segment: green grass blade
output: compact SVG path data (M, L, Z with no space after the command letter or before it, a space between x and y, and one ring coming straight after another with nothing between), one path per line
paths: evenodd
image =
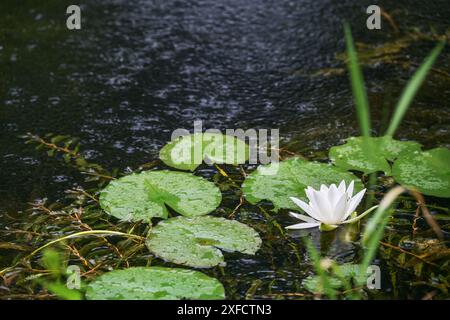
M373 216L366 225L362 239L362 243L365 247L363 260L361 266L359 278L362 282L365 278L366 272L377 251L380 241L384 235L385 227L392 212L391 207L396 198L401 194L406 191L403 187L397 186L389 191L384 197Z
M366 89L364 83L363 75L360 67L358 61L356 51L353 40L349 24L345 24L344 27L345 39L347 51L348 61L347 61L350 74L352 90L356 106L357 113L359 125L361 132L362 136L370 136L371 127L370 122L370 117L369 106Z
M387 135L393 136L406 112L411 102L418 91L426 76L437 58L444 47L445 43L442 42L437 45L425 59L422 64L409 81L404 90L397 105L389 126L386 132L386 136Z

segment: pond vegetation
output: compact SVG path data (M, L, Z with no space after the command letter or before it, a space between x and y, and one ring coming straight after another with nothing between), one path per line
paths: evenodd
M160 151L160 159L125 172L111 171L87 159L82 152L82 144L71 136L29 134L23 138L38 149L65 162L68 166L85 176L86 188L80 186L67 191L67 200L50 204L45 200L34 202L26 213L30 218L18 228L9 229L11 240L0 243L1 248L16 252L11 264L0 271L9 298L115 299L221 299L225 298L268 299L359 299L408 296L410 290L416 297L426 293L441 298L447 297L450 284L450 251L447 247L449 211L444 198L450 198L450 150L444 147L425 150L418 141L395 140L394 136L412 101L445 45L441 41L418 68L403 91L384 135L373 138L369 103L357 53L349 27L345 26L347 53L342 58L348 65L361 136L348 138L345 143L330 148L326 159L309 159L283 147L279 163L255 167L237 164L248 158L248 145L237 139L231 140L233 146L218 142L209 134L189 135L167 143ZM321 189L322 185L334 187L352 185L351 196L368 189L356 215L353 209L342 221L321 224L320 240L311 241L309 232L289 230L288 210L294 210L293 216L305 219L303 209L309 200L307 188ZM228 258L238 256L247 261L249 271L255 261L269 266L278 277L269 280L243 274L240 279L227 264ZM327 258L327 250L335 239L350 245L357 254L343 262ZM366 288L367 270L372 264L382 267L385 290ZM411 42L402 39L389 50L372 50L358 55L361 61L394 55ZM67 265L81 268L81 289L66 289ZM192 144L203 144L202 157L212 168L206 172L200 170L205 164L192 163ZM243 160L222 150L236 150L237 145L246 150ZM264 174L275 165L279 167L274 175ZM281 286L276 283L280 278L289 279ZM11 217L11 226L18 223Z

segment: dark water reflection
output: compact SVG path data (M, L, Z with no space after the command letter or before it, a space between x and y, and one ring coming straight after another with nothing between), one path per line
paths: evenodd
M2 101L1 119L2 165L0 192L8 198L13 197L20 202L38 196L49 195L74 182L70 178L60 179L55 178L66 173L48 160L39 158L16 137L27 132L68 134L81 138L86 153L92 158L108 166L131 166L152 160L175 128L192 128L194 119L202 119L206 128L279 128L285 140L297 139L301 147L312 146L318 149L324 149L356 131L348 85L346 77L312 78L301 73L336 66L334 55L343 49L341 23L345 19L353 22L355 37L368 43L391 37L388 25L385 32L368 31L365 27L365 2L343 1L338 3L331 1L135 1L88 1L83 7L83 29L77 32L65 30L64 21L65 1L47 1L45 5L29 1L19 5L12 1L1 1L2 33L0 54ZM411 119L417 131L429 127L420 121L434 122L433 132L439 135L434 144L448 144L448 110L441 104L448 99L449 89L441 84L430 84L425 99L418 99L416 106L424 113L430 110L437 113ZM447 25L444 14L450 10L445 1L415 7L412 2L404 1L391 8L409 13L399 21L407 28L408 19L422 21L424 29L431 25L442 31ZM370 84L375 98L382 99L382 90L389 86L395 95L409 74L398 75L401 80L392 79L400 70L393 68L370 71ZM432 44L426 43L415 48L420 60ZM442 57L440 67L448 62Z
M294 151L323 151L357 131L347 76L311 77L311 73L323 68L340 67L334 56L344 49L342 26L344 20L351 21L355 38L359 41L374 43L395 39L391 28L386 23L381 31L370 31L365 28L365 8L375 1L257 0L146 1L142 0L84 1L82 7L82 31L73 32L65 29L65 9L71 1L24 1L2 0L0 4L0 210L11 213L37 198L48 197L54 200L61 198L64 189L83 182L81 177L58 162L36 152L19 137L27 132L67 134L81 138L83 150L88 158L110 168L136 167L155 158L160 147L169 140L171 132L177 128L192 128L194 120L203 120L205 128L279 128L284 141L291 144ZM450 112L448 105L450 90L447 80L432 78L418 97L399 135L422 142L427 146L450 146ZM400 28L435 28L437 33L446 33L450 11L449 1L385 1L384 7L394 15ZM387 91L394 97L398 95L411 73L397 66L378 66L366 70L375 121L379 123L381 106L386 103ZM407 58L419 63L433 46L433 42L419 42L407 51ZM254 270L251 260L237 260L236 271L245 274L258 273L258 277L274 277L268 269ZM449 71L449 51L447 48L437 64L440 69ZM355 252L342 250L333 255L351 260Z

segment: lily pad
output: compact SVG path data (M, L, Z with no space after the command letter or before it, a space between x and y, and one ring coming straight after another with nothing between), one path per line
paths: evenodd
M322 294L323 294L322 281L321 277L317 275L313 275L315 276L310 276L303 280L302 284L306 290L310 291L311 293ZM338 289L342 286L342 282L339 279L335 278L329 278L329 286L334 289Z
M414 189L424 194L439 197L450 197L450 150L446 148L437 148L423 152L417 152L405 155L401 157L394 163L393 170L393 175L396 181L409 188Z
M382 137L355 137L349 138L345 144L331 148L329 154L329 158L333 161L335 165L346 170L353 170L360 171L367 174L380 171L390 176L391 172L391 164L387 161L393 161L400 156L406 154L421 150L421 145L415 142L409 141L400 141L392 139L390 136L384 136Z
M344 264L337 267L339 273L339 277L336 276L338 275L328 276L329 286L334 289L342 288L344 284L341 279L345 279L349 282L352 278L355 279L358 277L360 269L360 265L354 264ZM302 283L305 288L309 291L313 293L318 293L323 294L322 280L319 275L313 275L306 278Z
M185 216L195 216L207 214L217 208L221 201L221 191L212 183L202 178L188 173L162 170L160 171L148 171L136 174L132 174L113 181L107 187L101 191L100 198L101 207L108 213L122 220L130 221L141 221L150 222L152 218L167 218L168 214L166 206L169 206L177 212Z
M204 160L210 164L214 163L221 164L230 164L235 165L245 163L249 156L249 147L244 141L232 136L212 133L199 133L195 134L182 136L166 144L160 151L160 159L167 165L182 170L195 170Z
M363 186L359 178L351 173L332 165L308 161L294 157L281 162L277 164L273 163L265 166L259 166L257 170L251 173L244 182L242 188L245 197L250 203L255 204L263 200L268 200L272 202L276 210L281 208L292 209L299 209L288 197L297 197L307 202L307 198L304 190L308 185L318 190L321 185L339 184L344 179L347 185L353 180L355 183L355 192L362 190ZM276 172L276 174L268 175L267 172ZM279 166L277 170L270 167Z
M157 256L167 261L193 267L206 268L225 264L221 250L232 252L236 251L247 254L255 254L261 244L261 240L257 232L250 227L235 220L229 220L222 218L208 216L189 218L177 217L162 221L155 227L151 231L146 242L148 249Z
M225 294L223 285L216 279L197 271L177 268L151 267L135 267L127 269L112 271L104 274L88 285L86 293L87 299L92 300L165 300L198 299L208 300L215 299L225 299Z

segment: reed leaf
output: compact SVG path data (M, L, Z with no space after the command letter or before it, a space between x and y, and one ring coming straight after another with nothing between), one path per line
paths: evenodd
M346 23L344 26L345 39L348 57L347 62L350 75L352 90L356 107L359 125L362 136L370 136L371 127L370 120L370 113L368 100L362 72L360 67L358 61L357 55L352 36L350 26Z
M362 239L362 243L365 248L364 256L360 271L360 281L364 280L367 269L374 257L379 246L379 243L384 234L385 228L392 211L391 208L392 204L399 195L406 191L403 187L397 186L389 191L382 200L376 211L366 225Z
M426 77L429 71L445 45L446 43L442 42L437 45L425 59L421 66L419 68L414 74L404 89L402 94L397 104L389 126L386 132L386 135L393 136L401 122L412 101Z

